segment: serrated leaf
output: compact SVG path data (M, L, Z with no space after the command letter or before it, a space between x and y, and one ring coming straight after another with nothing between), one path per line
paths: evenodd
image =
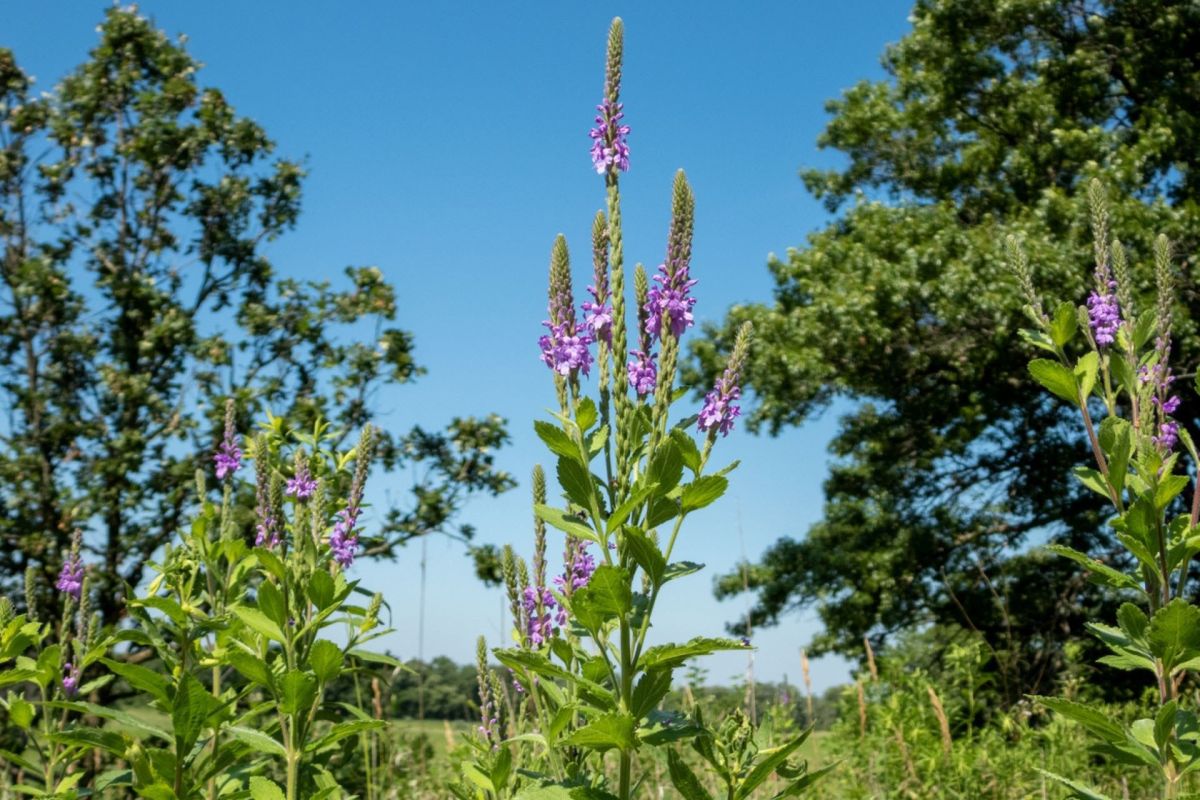
M1075 375L1065 366L1059 362L1046 359L1034 359L1029 363L1028 368L1030 374L1037 382L1056 396L1073 404L1078 405L1078 387Z
M254 751L283 758L286 756L286 750L282 744L264 732L242 726L228 726L221 729L221 732L227 734L246 745Z
M1080 357L1075 366L1074 373L1078 380L1080 397L1086 399L1091 395L1096 383L1099 365L1099 354L1093 350Z
M668 769L671 782L684 800L712 800L711 796L704 788L700 781L691 769L676 752L673 748L667 749Z
M1177 598L1158 610L1151 619L1147 634L1147 639L1151 652L1164 662L1164 668L1170 672L1180 663L1200 655L1200 610L1181 598Z
M1132 577L1090 557L1083 553L1066 546L1055 544L1048 544L1046 549L1080 564L1089 570L1101 582L1114 588L1124 588L1142 591L1141 585Z
M1061 698L1034 696L1031 698L1046 707L1078 723L1091 733L1109 743L1122 743L1125 739L1125 732L1120 726L1108 718L1104 712L1085 705Z
M1077 314L1075 306L1069 302L1062 302L1056 308L1050 328L1050 336L1055 345L1060 349L1070 342L1077 330Z
M555 455L579 460L580 456L578 446L570 436L559 427L545 421L539 420L534 422L535 432Z
M681 508L684 513L700 509L710 504L722 496L728 488L728 481L725 477L713 475L701 476L683 487L680 499Z
M192 748L204 727L208 716L209 704L212 698L202 684L192 674L184 672L176 690L171 707L171 718L176 744L176 758L183 758Z
M642 675L635 686L630 710L636 719L640 719L654 709L670 690L672 681L672 671L667 668L649 670Z
M596 718L577 730L563 740L567 744L601 751L617 749L623 752L630 752L635 747L634 728L634 720L629 715L619 714L606 714Z
M678 667L689 659L720 651L733 650L747 650L746 645L739 641L725 638L696 637L683 644L666 644L648 648L639 659L638 667L647 671L655 667Z
M551 526L568 534L584 540L602 544L599 534L589 525L584 522L581 518L571 515L559 509L542 504L534 504L535 515Z
M260 634L281 644L286 641L281 627L257 609L244 606L235 606L233 610L236 616L248 627Z
M309 653L309 666L320 682L327 683L336 678L341 672L343 661L343 655L340 647L331 641L322 639L314 642Z
M269 779L261 776L254 776L249 779L249 785L251 796L253 800L285 800L285 796L283 791L279 786Z
M557 464L556 474L560 485L571 502L585 509L590 509L592 504L594 488L594 484L590 472L575 458L559 457Z
M311 707L316 698L318 688L315 676L311 674L297 670L291 670L285 674L280 682L280 710L286 714L293 714L306 711Z
M657 545L643 532L634 528L629 528L625 530L624 539L630 555L634 561L650 578L655 585L661 582L667 567L664 557Z

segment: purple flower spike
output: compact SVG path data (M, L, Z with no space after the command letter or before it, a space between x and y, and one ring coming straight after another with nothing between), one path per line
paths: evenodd
M77 550L73 550L68 558L64 563L56 582L56 588L73 598L76 602L80 602L81 598L85 571Z
M700 431L712 434L717 430L724 436L732 429L735 420L740 414L740 407L734 403L740 399L740 381L742 368L748 355L750 338L752 329L751 324L747 322L742 325L737 334L729 360L722 375L716 382L713 389L706 395L704 405L699 414L697 425Z
M1107 282L1107 289L1104 293L1092 291L1087 302L1090 324L1094 334L1096 342L1099 347L1106 347L1114 343L1116 334L1120 325L1120 310L1115 292L1116 282L1111 280Z
M73 699L77 694L80 675L80 671L78 667L73 666L71 662L64 663L62 679L61 680L64 695L69 699Z
M229 400L226 404L225 422L223 439L214 458L215 470L218 480L223 480L240 469L241 465L242 453L237 442L234 420L234 408L233 401Z
M668 321L670 332L675 338L679 338L687 328L694 324L692 309L697 299L688 296L689 291L698 282L690 278L686 265L678 268L672 276L665 264L660 264L658 273L652 278L658 285L650 288L647 297L646 310L646 331L652 338L661 335L664 317Z
M540 587L540 599L538 587L529 586L524 589L523 603L528 619L528 628L527 632L531 644L536 647L546 642L553 636L555 631L551 619L551 613L557 606L553 595L547 587ZM538 615L539 598L541 602L542 614Z
M354 529L359 512L356 507L348 507L339 513L339 517L329 538L330 549L334 560L344 569L351 566L356 556L358 544L358 537Z
M597 108L598 114L595 118L596 126L588 133L592 140L591 153L592 162L597 174L604 174L611 171L629 171L629 149L626 138L630 132L630 126L621 124L623 117L623 104L606 98Z
M280 545L281 539L276 522L273 516L268 515L260 522L256 526L256 533L255 546L272 549Z
M590 332L586 331L572 333L567 324L555 325L546 320L543 324L550 330L550 334L541 336L538 341L542 352L540 359L548 366L557 373L565 377L570 376L578 370L587 376L593 359L588 346L594 341Z
M1173 450L1178 442L1178 433L1179 429L1178 424L1173 420L1166 420L1160 424L1158 435L1151 437L1154 444L1164 451L1169 452Z
M654 392L657 380L657 367L655 361L658 354L648 354L636 350L629 353L635 359L628 362L627 366L629 383L633 386L639 398L644 397Z
M313 494L317 486L317 482L312 476L306 464L302 462L298 468L294 477L287 480L285 490L287 494L294 496L299 500L305 500Z
M599 340L611 345L611 328L613 321L613 314L611 306L607 302L607 296L603 296L594 286L589 286L588 291L592 294L594 302L585 301L581 305L584 312L584 325L590 331L592 341Z

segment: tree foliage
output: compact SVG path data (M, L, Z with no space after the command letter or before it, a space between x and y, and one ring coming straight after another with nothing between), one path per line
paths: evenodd
M1113 231L1128 247L1140 293L1152 289L1151 235L1162 230L1174 241L1181 269L1176 353L1189 370L1200 355L1193 256L1200 241L1200 9L1193 3L1164 0L1103 0L1099 2L919 0L912 13L912 31L883 54L886 80L861 82L827 105L832 117L819 143L846 156L841 169L802 171L805 186L838 216L770 267L776 285L772 304L735 307L694 351L696 373L714 374L740 323L753 321L758 342L747 375L758 401L750 425L773 433L804 422L838 399L852 403L830 448L837 458L827 481L824 517L801 539L782 537L749 572L758 598L752 621L758 626L795 607L816 605L826 626L816 648L858 655L862 640L934 621L982 630L1015 676L1011 700L1039 684L1061 666L1059 642L1080 630L1084 610L1104 600L1069 567L1030 547L1050 537L1102 558L1119 557L1110 534L1100 529L1097 500L1069 482L1069 467L1081 460L1081 439L1055 406L1031 390L1025 367L1028 352L1016 334L1023 322L1021 295L1005 265L1003 239L1010 232L1025 242L1040 287L1057 296L1083 297L1091 266L1084 183L1095 176L1110 187ZM741 591L741 571L720 582L719 594ZM1179 414L1194 421L1200 410L1191 399Z
M185 490L198 466L210 467L226 396L235 397L240 431L265 408L304 428L321 416L343 431L355 431L373 418L373 396L380 387L408 383L420 374L409 333L395 326L397 293L376 267L348 267L341 281L302 281L282 275L267 256L265 245L294 226L301 210L302 165L275 155L275 145L258 124L237 114L219 90L198 83L199 65L179 41L173 41L133 10L109 9L89 58L50 92L38 94L10 51L0 49L0 400L7 409L0 437L0 587L12 591L26 569L33 569L39 586L51 586L75 528L85 531L85 546L103 565L97 580L99 607L107 623L121 615L122 584L139 584L147 560L174 535L186 515ZM413 509L395 510L382 526L370 552L386 555L407 538L448 527L465 491L503 492L513 481L493 467L493 451L507 440L503 419L455 419L446 432L383 433L377 458L387 470L414 464L418 471Z

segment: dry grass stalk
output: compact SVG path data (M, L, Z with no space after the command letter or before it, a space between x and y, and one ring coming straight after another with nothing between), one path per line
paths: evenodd
M897 725L895 729L895 736L909 779L916 785L920 786L920 781L903 733L901 726Z
M867 660L868 668L873 682L879 682L879 675L876 663L875 656L873 649L868 638L864 635L863 639Z
M947 756L951 754L952 748L952 739L947 716L940 698L932 686L928 686L927 689L933 709L938 721L941 735L943 751Z
M867 723L867 708L864 687L862 680L858 678L856 686L860 727L860 738L865 738Z
M810 726L815 723L814 714L814 703L811 678L810 673L810 663L806 653L806 650L802 648L800 652L802 672L806 691L807 722Z

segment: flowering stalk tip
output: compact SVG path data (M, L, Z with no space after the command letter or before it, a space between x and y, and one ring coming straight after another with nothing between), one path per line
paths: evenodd
M235 426L235 410L233 398L229 398L226 402L223 439L214 458L216 476L219 480L223 480L239 470L241 466L242 453L237 441Z
M751 322L746 322L740 327L727 365L722 375L716 382L713 388L706 396L704 405L699 414L697 428L713 437L719 431L722 436L727 435L732 428L735 420L740 414L740 407L734 403L740 398L740 379L748 353L752 327Z

